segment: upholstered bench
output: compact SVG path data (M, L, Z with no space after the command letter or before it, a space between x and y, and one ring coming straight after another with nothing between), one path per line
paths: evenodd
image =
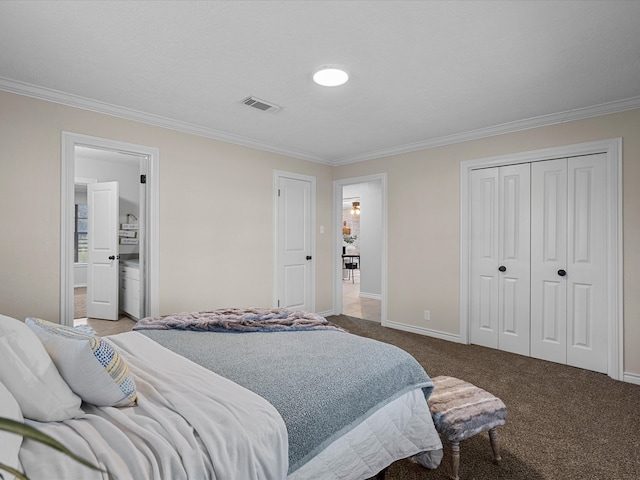
M460 442L481 432L488 431L495 462L501 460L498 447L498 439L496 427L505 424L507 412L505 404L498 398L488 392L469 383L453 377L440 376L432 379L435 384L435 388L428 401L433 420L437 430L450 444L452 449L452 478L457 480L460 460Z

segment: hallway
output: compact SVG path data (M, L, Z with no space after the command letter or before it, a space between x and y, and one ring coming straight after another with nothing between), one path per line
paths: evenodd
M367 298L360 298L360 269L352 270L354 277L352 282L351 278L343 279L343 314L349 316L377 322L381 323L381 301Z

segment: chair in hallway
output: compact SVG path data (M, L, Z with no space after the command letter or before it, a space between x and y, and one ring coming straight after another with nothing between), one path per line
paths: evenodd
M354 270L359 269L359 257L354 257L348 258L343 258L343 266L348 272L346 279L351 279L353 284L355 282L354 275Z

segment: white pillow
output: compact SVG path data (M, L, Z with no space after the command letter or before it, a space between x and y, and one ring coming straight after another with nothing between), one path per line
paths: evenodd
M62 378L41 342L32 330L21 321L0 314L0 380L12 394L20 406L24 417L38 421L60 421L80 416L85 413L80 409L81 399L74 394Z
M0 431L0 464L6 465L15 469L19 469L20 465L18 455L23 440L22 436L10 432ZM0 382L0 417L22 422L23 420L23 415L17 402L9 390ZM0 472L6 480L15 478L8 473L1 470Z
M123 407L135 405L137 396L135 382L124 360L108 341L84 331L34 318L27 318L26 323L41 340L61 375L71 389L86 402L98 406L108 406Z

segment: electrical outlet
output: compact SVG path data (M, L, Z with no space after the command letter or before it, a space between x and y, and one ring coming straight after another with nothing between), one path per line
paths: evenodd
M424 313L424 320L429 321L430 319L430 312L429 310L425 310Z

